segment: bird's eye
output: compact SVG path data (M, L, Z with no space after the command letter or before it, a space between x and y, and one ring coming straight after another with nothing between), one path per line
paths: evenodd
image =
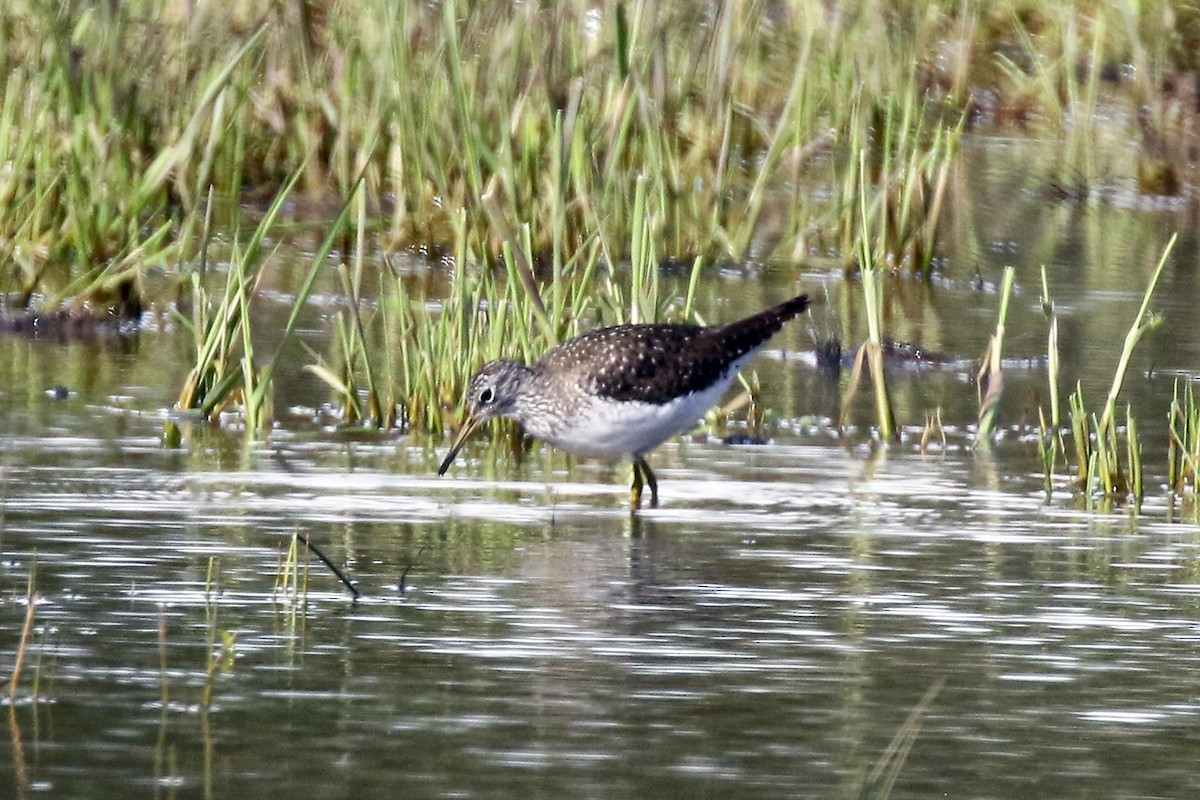
M490 387L482 390L479 396L479 402L482 404L488 404L492 402L494 398L494 392Z

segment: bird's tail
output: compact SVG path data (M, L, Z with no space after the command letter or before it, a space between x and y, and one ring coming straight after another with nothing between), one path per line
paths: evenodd
M780 327L784 323L803 312L811 305L808 294L804 293L762 312L763 315L773 315L778 317Z
M762 345L781 329L786 322L806 310L811 303L808 294L802 294L775 306L771 307L749 317L720 326L722 335L739 352L748 352Z

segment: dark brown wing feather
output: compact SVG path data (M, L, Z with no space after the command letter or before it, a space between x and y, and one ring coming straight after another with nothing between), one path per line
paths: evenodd
M679 396L705 389L726 372L732 362L766 343L788 320L805 310L810 302L805 294L739 321L708 327L689 325L622 325L592 331L551 350L533 367L542 379L576 383L593 393L619 401L638 401L661 404Z

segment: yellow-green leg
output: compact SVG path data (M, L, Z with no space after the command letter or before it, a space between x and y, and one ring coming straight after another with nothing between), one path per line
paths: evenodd
M634 459L632 466L632 471L633 475L631 489L631 511L636 511L640 508L642 491L644 483L639 464L639 460Z
M633 459L633 479L631 489L631 498L632 510L640 509L643 487L648 484L651 494L650 507L657 507L658 503L657 482L656 477L643 456Z

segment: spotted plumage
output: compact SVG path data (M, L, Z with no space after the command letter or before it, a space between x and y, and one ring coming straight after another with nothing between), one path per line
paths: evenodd
M667 439L692 427L721 397L739 370L790 319L805 310L809 303L807 295L802 295L739 321L706 327L691 325L620 325L589 332L553 348L531 367L506 359L486 363L471 380L468 391L468 419L438 472L444 474L468 435L486 420L502 416L519 421L530 435L576 455L614 460L628 459L634 462L634 508L639 504L643 476L651 487L653 504L657 502L656 480L643 456Z

